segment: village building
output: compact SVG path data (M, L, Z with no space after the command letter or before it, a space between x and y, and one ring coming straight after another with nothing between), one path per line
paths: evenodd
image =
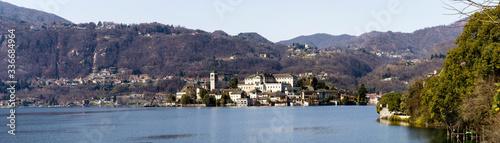
M253 106L253 100L249 98L240 98L236 100L236 105L242 107L249 106Z
M257 74L246 77L244 80L244 84L238 84L238 88L245 91L246 92L250 92L255 89L259 90L263 92L284 92L285 88L288 87L292 87L296 86L297 82L297 77L293 76L289 74Z

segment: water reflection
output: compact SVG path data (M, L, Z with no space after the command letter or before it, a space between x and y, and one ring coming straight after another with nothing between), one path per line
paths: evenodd
M393 121L382 119L377 119L377 123L378 122L382 124L393 126L402 126L407 127L408 134L409 139L411 140L430 139L429 142L436 143L447 142L446 137L446 130L444 129L440 129L428 128L413 124L412 124L405 122Z
M292 128L270 128L271 131L278 132L301 132L305 133L320 134L333 134L337 132L338 131L335 131L333 127L296 127Z
M53 142L56 137L58 142L166 142L443 142L446 137L446 131L433 129L415 127L404 123L383 121L374 122L378 115L373 110L373 106L319 106L313 107L259 108L118 108L23 108L18 115L29 115L20 117L16 122L18 126L19 135L13 136L6 134L0 134L1 142ZM8 109L0 109L1 113L7 113Z
M139 140L137 141L144 140L160 140L173 139L186 138L195 136L199 136L201 134L168 134L166 135L162 135L148 136L136 138L133 138L133 140Z
M377 119L377 123L378 122L382 124L389 125L402 126L406 126L406 127L410 126L410 124L406 122L393 121L382 119Z
M62 115L79 114L85 114L98 113L102 113L119 112L136 111L153 110L151 109L132 109L128 110L116 110L98 111L86 111L68 112L40 112L22 113L16 113L16 115ZM6 116L10 114L8 114L0 114L0 116Z

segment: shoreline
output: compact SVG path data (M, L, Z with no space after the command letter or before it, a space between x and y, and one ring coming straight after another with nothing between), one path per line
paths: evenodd
M123 108L135 107L148 108L154 107L158 108L162 108L181 107L206 107L210 108L217 107L230 107L235 108L233 107L241 108L250 107L248 108L257 107L321 107L319 106L155 106L147 107L143 106L125 105L117 105L101 106L95 105L97 106L40 106L18 106L15 108L67 108L86 107L104 107ZM376 106L374 105L320 105L323 106ZM5 106L1 106L0 109L9 109L12 107Z

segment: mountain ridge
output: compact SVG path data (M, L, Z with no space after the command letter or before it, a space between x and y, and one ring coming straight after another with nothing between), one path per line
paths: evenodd
M52 14L45 12L33 9L22 7L17 6L9 3L8 2L0 1L0 15L11 18L23 21L29 22L32 24L36 25L51 24L55 22L56 23L72 23L72 22L54 14ZM2 21L4 20L3 18Z
M348 35L332 35L323 33L311 34L313 35L300 36L287 40L279 41L280 44L291 45L294 43L307 44L315 46L321 49L347 49L351 48L360 49L367 49L375 53L379 52L403 54L410 54L415 56L410 56L407 58L424 58L435 45L445 41L456 39L461 33L465 24L464 19L450 24L424 28L422 29L416 30L410 33L396 32L391 31L383 32L373 31L356 36Z

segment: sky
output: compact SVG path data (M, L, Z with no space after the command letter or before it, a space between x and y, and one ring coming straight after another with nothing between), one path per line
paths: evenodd
M222 30L231 35L236 35L243 32L256 32L274 42L291 39L303 35L309 35L317 33L325 33L335 35L347 34L356 36L374 30L378 31L409 32L428 27L450 24L464 17L452 15L453 11L446 9L446 5L440 0L313 0L160 0L144 0L140 1L124 0L2 0L12 4L23 7L35 9L55 14L75 23L81 23L105 21L119 23L132 24L156 22L175 26L179 25L191 29L199 29L209 32L217 30ZM446 2L450 0L442 0Z

